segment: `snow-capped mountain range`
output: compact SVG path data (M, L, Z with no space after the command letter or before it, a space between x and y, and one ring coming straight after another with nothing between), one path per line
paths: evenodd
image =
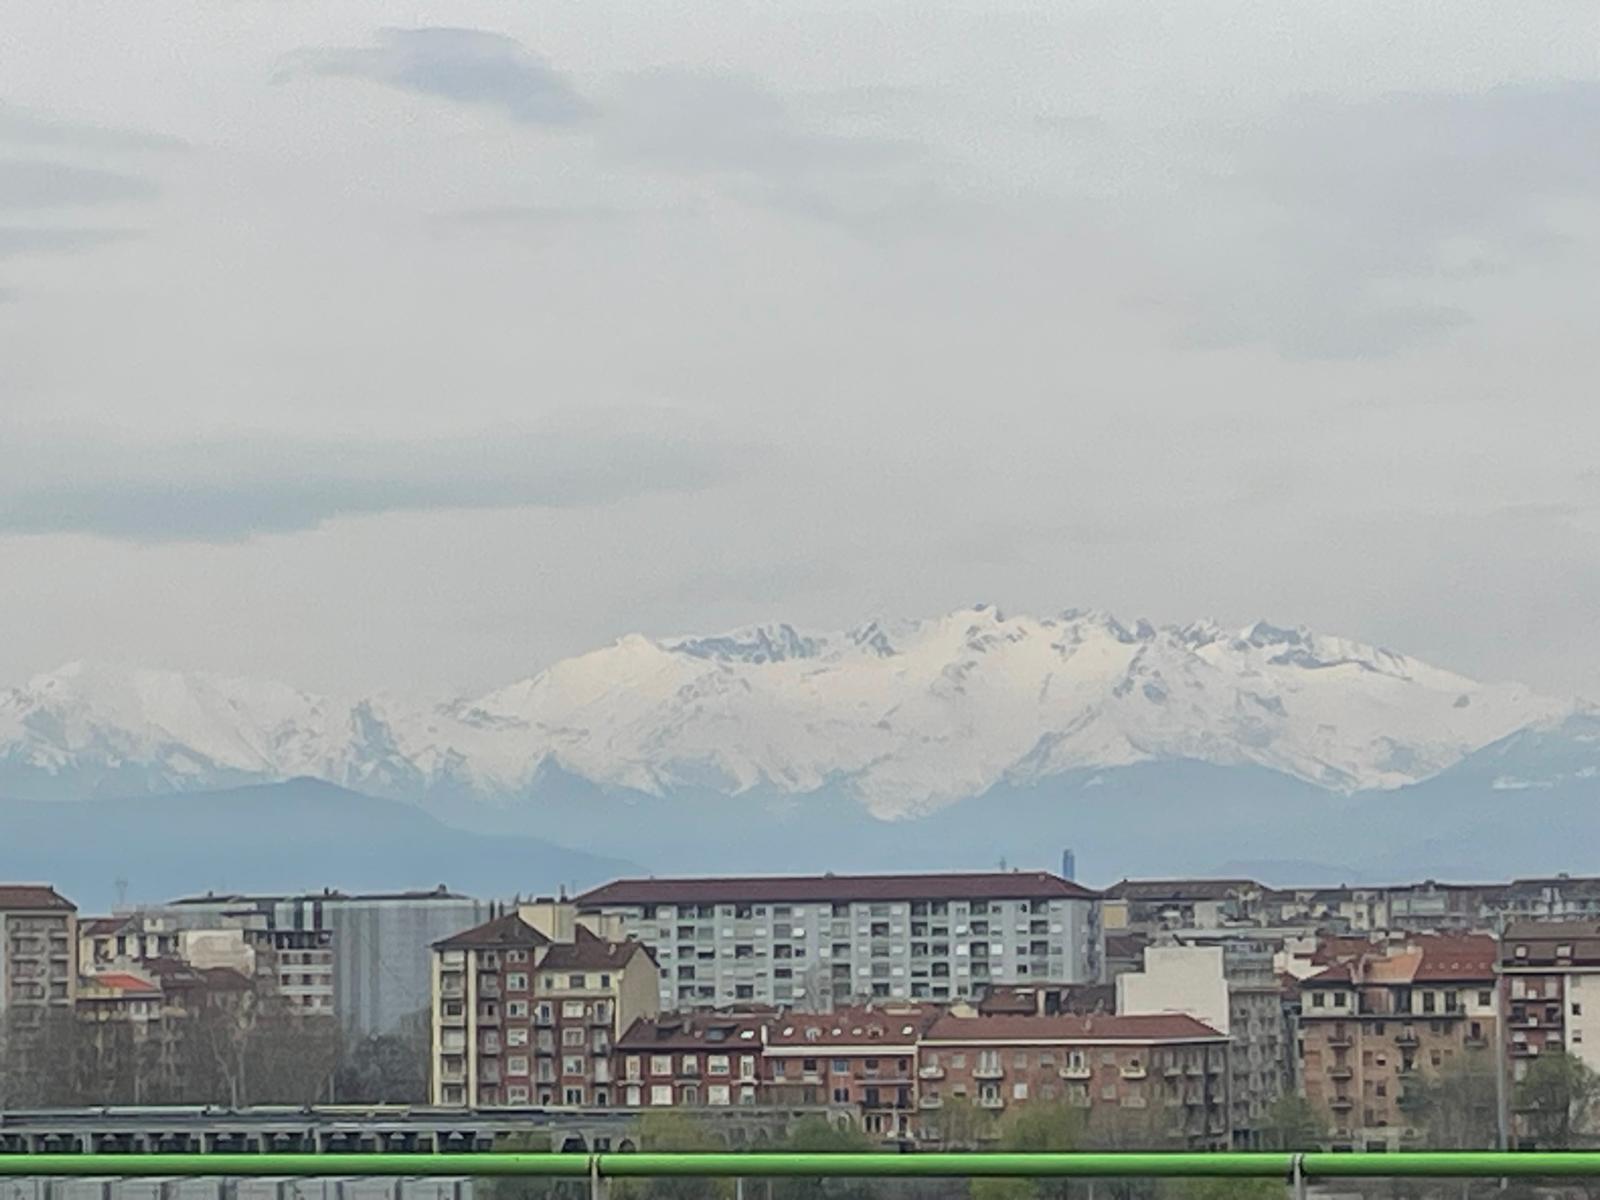
M71 664L0 694L0 797L55 798L190 790L307 776L380 795L414 799L461 795L509 804L535 795L552 774L630 793L801 796L827 789L844 791L880 817L916 816L1003 785L1023 788L1071 771L1173 760L1265 768L1337 792L1394 788L1429 778L1511 734L1557 726L1588 709L1511 684L1486 684L1362 643L1260 623L1248 627L1124 625L1105 613L1072 611L1050 618L1008 615L982 605L927 620L870 624L844 632L802 632L781 623L712 636L655 639L633 635L481 696L439 702L313 695L278 683L194 673Z

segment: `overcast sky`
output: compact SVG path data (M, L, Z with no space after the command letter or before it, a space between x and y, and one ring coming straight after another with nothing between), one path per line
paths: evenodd
M1589 1L1041 3L512 3L250 0L161 6L6 0L0 94L0 685L78 657L265 674L319 689L467 689L508 680L633 630L662 635L775 619L824 628L987 601L1017 610L1106 607L1128 620L1269 619L1376 641L1473 674L1600 696L1600 7Z

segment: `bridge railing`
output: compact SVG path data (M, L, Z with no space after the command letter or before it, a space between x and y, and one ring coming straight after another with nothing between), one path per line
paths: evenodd
M13 1177L292 1177L486 1178L515 1177L590 1179L598 1196L609 1179L676 1177L725 1178L817 1177L822 1178L1278 1178L1302 1194L1307 1182L1359 1178L1600 1178L1600 1151L1443 1152L1421 1151L1388 1153L1261 1152L1039 1153L414 1153L0 1154L0 1178Z

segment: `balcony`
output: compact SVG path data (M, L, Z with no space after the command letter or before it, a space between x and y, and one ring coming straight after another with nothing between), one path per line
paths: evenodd
M1148 1073L1145 1067L1140 1064L1130 1064L1122 1067L1120 1073L1122 1078L1128 1080L1141 1080L1146 1078Z
M934 1080L945 1078L945 1071L943 1067L931 1064L922 1066L917 1073L919 1079Z
M972 1070L972 1077L976 1079L989 1080L998 1080L1004 1078L1004 1070L1002 1066L996 1063L981 1063Z
M992 1093L979 1096L978 1105L984 1109L997 1110L1004 1108L1004 1101L1000 1095L996 1093Z
M1061 1067L1059 1073L1060 1077L1067 1080L1087 1080L1092 1078L1093 1068L1084 1062L1080 1064L1068 1064Z
M1341 1048L1350 1048L1353 1044L1353 1039L1351 1035L1347 1033L1336 1032L1328 1037L1327 1044L1331 1047L1336 1049Z
M1353 1076L1353 1069L1348 1065L1336 1065L1327 1071L1328 1078L1334 1080L1350 1080Z
M1352 1097L1345 1095L1337 1095L1330 1100L1330 1107L1335 1110L1348 1110L1353 1108L1354 1102Z
M1397 1045L1414 1047L1418 1045L1420 1040L1416 1030L1409 1028L1405 1028L1397 1035L1395 1040Z
M924 1095L919 1098L918 1104L921 1109L937 1109L942 1107L942 1099L938 1094L932 1095Z

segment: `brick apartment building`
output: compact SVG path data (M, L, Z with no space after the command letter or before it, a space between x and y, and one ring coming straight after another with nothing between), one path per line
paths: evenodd
M763 1048L770 1016L749 1014L676 1013L635 1020L618 1040L615 1057L616 1099L623 1107L718 1107L769 1103L763 1070Z
M0 884L0 1017L12 1022L30 1023L53 1011L71 1011L77 995L77 907L46 884Z
M858 1114L859 1127L869 1135L901 1141L913 1135L916 1110L916 1059L920 1040L942 1013L939 1008L891 1003L883 1006L849 1006L827 1014L788 1013L770 1023L765 1054L770 1102L847 1106Z
M661 1004L664 1009L721 1008L760 1003L814 1011L867 1000L944 1002L980 996L992 984L1040 982L1085 983L1101 979L1100 895L1046 871L978 873L618 880L574 898L578 913L592 921L607 920L621 935L649 945L661 967Z
M1032 1101L1061 1102L1084 1108L1109 1108L1141 1115L1165 1136L1195 1148L1225 1147L1228 1142L1228 1038L1193 1017L1179 1014L1124 1016L1061 1014L1050 1016L989 1015L957 1010L942 1015L931 1024L918 1044L918 1109L924 1115L935 1112L949 1100L963 1098L995 1113ZM937 1137L936 1121L919 1122L924 1138Z
M1347 944L1332 943L1327 955L1335 960L1300 983L1301 1002L1299 1018L1302 1080L1306 1097L1324 1121L1335 1149L1397 1149L1416 1135L1402 1103L1407 1087L1433 1074L1458 1055L1487 1050L1499 1033L1495 940L1485 935L1420 935L1404 943L1366 944L1357 951Z
M658 971L646 946L600 938L580 924L567 941L557 941L530 922L522 911L514 911L434 944L432 982L432 1103L442 1106L609 1106L617 1103L612 1053L619 1033L639 1018L654 1016L658 1008Z

